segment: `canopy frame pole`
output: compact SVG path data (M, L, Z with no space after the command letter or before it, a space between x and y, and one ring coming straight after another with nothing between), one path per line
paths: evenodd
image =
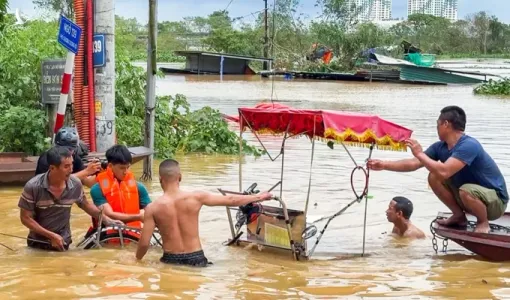
M312 173L313 161L314 157L315 143L316 123L316 116L314 116L314 122L312 140L312 146L311 157L309 175L309 181L307 195L305 206L304 214L306 219L309 203L310 195L311 191Z
M275 161L277 158L283 154L283 151L281 150L277 156L273 158L256 132L251 126L248 121L244 118L244 114L243 116L241 112L241 116L240 121L241 123L243 118L244 119L246 123L246 125L254 135L258 141L261 146L262 146L267 155L271 161ZM284 144L286 140L292 138L292 137L302 135L308 133L308 130L296 134L290 135L288 135L288 131L290 127L290 121L285 132L284 139L283 138L281 148L282 150L284 146Z
M365 248L366 228L367 216L368 198L369 180L370 170L367 166L367 168L366 188L364 193L365 203L364 218L363 237L363 241L362 254L361 256L363 257L365 253ZM369 155L366 161L368 164L368 160L370 160L372 155L375 143L372 143L370 147Z

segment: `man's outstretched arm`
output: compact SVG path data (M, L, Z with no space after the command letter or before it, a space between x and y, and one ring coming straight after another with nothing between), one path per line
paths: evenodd
M142 233L137 246L136 257L139 261L144 257L148 250L150 245L150 241L154 231L156 225L155 222L152 210L152 206L150 203L145 209L144 219L143 224Z
M206 192L195 192L195 196L201 204L208 206L242 206L254 202L261 201L265 201L273 199L272 193L266 192L261 193L254 195L242 195L228 194L224 196L222 195L214 194Z

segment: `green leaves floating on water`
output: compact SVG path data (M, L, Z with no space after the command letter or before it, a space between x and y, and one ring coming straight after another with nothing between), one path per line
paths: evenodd
M475 94L486 95L510 95L510 78L506 78L503 80L495 80L491 79L487 82L480 85L475 88L474 91Z

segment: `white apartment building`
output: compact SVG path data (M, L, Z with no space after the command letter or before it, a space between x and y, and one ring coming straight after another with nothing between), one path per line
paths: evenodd
M350 8L355 21L361 22L389 20L391 17L392 0L348 0L347 2Z
M408 16L416 13L420 13L433 15L439 17L443 17L451 20L456 21L458 17L458 0L408 0Z

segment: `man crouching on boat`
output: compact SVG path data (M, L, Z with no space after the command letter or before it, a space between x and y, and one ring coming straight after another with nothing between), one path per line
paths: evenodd
M159 230L163 241L164 256L159 260L164 263L204 267L210 264L205 256L200 243L198 218L202 205L213 206L242 206L257 201L272 200L272 195L268 192L261 193L256 195L217 195L205 192L188 192L180 190L181 174L178 162L168 158L160 164L159 169L160 183L164 193L158 200L148 205L145 212L144 223L136 254L136 258L141 261L149 247L149 242L156 226Z
M397 196L392 199L386 211L387 220L395 225L393 228L392 233L402 237L414 239L415 238L420 239L425 238L425 234L410 221L410 218L413 212L413 205L411 201L405 197Z
M505 180L497 165L476 139L464 133L466 124L466 115L463 109L457 106L448 106L443 108L437 121L437 131L440 141L432 144L425 152L417 141L409 139L406 144L412 151L414 158L397 161L391 161L369 160L368 167L372 170L386 170L400 172L407 172L414 171L424 166L429 170L428 183L438 198L452 211L453 215L445 220L438 220L437 223L444 226L467 226L466 212L474 215L477 219L477 225L474 232L489 233L489 220L495 220L501 217L505 212L509 198Z

